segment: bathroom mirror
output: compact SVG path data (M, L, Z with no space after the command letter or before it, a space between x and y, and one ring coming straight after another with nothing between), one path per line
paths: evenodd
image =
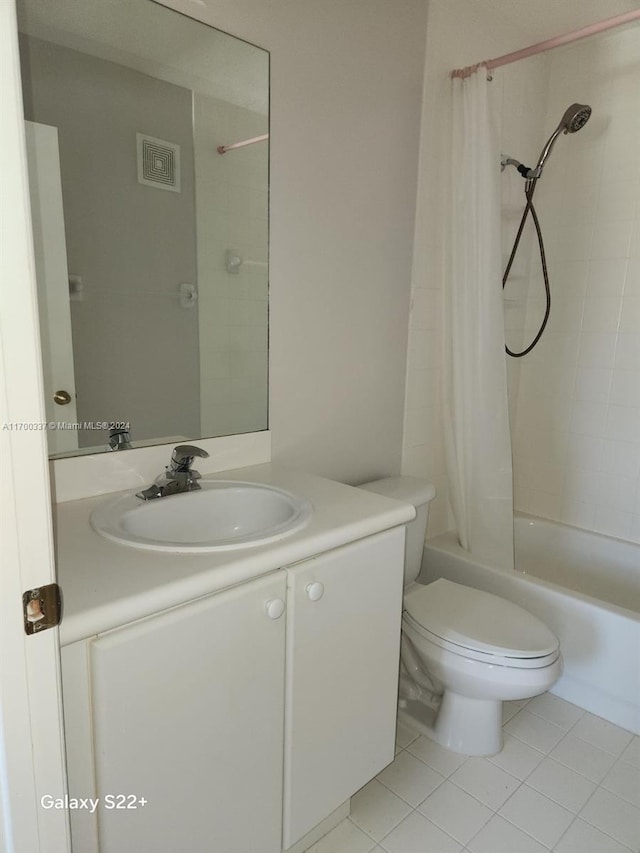
M20 52L50 455L55 457L110 450L109 445L128 447L256 431L267 429L268 290L268 155L269 53L150 0L18 0Z

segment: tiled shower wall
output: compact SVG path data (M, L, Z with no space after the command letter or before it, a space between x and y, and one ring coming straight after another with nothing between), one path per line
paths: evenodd
M549 135L570 103L577 101L593 106L592 118L578 134L559 137L536 190L537 205L545 237L553 298L551 318L539 346L521 363L513 435L516 509L640 543L640 113L638 109L638 73L640 69L640 31L632 28L555 52L551 58L545 130ZM525 339L533 337L544 310L542 279L535 253L531 254Z
M550 58L543 54L512 65L495 73L493 85L500 88L501 146L502 156L512 158L529 165L535 165L542 145L541 137L544 132ZM527 302L531 273L538 261L531 251L536 239L534 229L529 225L524 231L505 287L503 300L506 341L512 351L519 352L528 345L526 325ZM501 212L502 270L506 269L512 248L521 220L526 202L524 193L525 181L512 165L501 170ZM508 401L511 424L515 422L522 364L520 358L507 358Z

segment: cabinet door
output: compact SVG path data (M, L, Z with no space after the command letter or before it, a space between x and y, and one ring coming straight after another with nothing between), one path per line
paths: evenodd
M285 574L281 572L156 616L98 638L90 649L98 806L99 848L102 853L149 853L162 850L189 853L276 853L281 850L281 823L285 618L271 618L264 607L267 601L286 597ZM106 795L134 795L147 801L131 809L107 809Z
M394 754L403 582L404 528L398 528L368 538L303 563L288 570L287 658L285 729L284 849L295 843L393 760Z

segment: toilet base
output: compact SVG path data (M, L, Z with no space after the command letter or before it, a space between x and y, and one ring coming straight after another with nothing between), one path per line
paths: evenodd
M437 743L457 753L472 756L490 756L499 753L503 747L502 722L502 701L473 699L446 690L437 709L417 700L405 700L398 712L398 718L409 727L426 735Z

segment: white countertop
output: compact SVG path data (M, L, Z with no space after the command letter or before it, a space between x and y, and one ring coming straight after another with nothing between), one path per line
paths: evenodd
M63 595L63 616L60 628L60 643L66 645L243 582L373 534L408 522L415 517L415 507L379 495L319 477L268 463L219 473L202 480L241 480L273 485L307 498L313 505L313 516L305 528L274 543L231 551L191 554L144 550L111 542L97 533L89 525L89 516L95 507L114 498L113 494L62 503L55 506L54 522L58 579Z

